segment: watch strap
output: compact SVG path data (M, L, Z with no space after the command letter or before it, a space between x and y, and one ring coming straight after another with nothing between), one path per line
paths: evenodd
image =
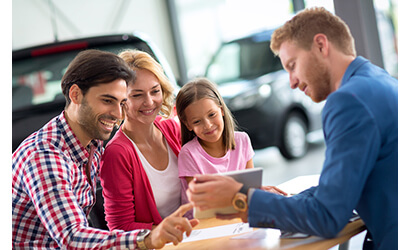
M148 249L146 245L145 246L145 241L144 241L146 237L150 234L151 230L147 229L144 229L140 231L137 235L137 242L138 248L142 250L146 250Z
M247 195L249 189L247 186L246 188L244 184L239 191L239 192L244 194Z

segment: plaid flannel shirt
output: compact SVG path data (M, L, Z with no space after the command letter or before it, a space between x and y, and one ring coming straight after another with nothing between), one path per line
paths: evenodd
M94 184L92 188L87 181L85 169L88 159L88 150L82 146L65 119L63 111L60 115L54 118L42 128L27 138L12 155L12 241L13 249L48 249L52 248L73 249L113 249L136 248L136 238L138 231L124 232L120 230L108 231L93 228L88 226L87 216L95 202L96 177L99 170L99 162L103 149L101 141L92 141L97 148L94 154L91 170L91 179Z

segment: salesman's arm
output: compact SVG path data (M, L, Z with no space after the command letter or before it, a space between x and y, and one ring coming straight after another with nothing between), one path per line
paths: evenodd
M360 198L366 181L374 166L380 144L380 136L373 118L358 100L348 94L339 94L325 105L332 105L331 110L323 115L325 137L327 144L325 161L318 186L308 191L293 197L284 197L268 194L256 189L251 198L249 206L249 221L251 226L270 227L328 237L333 237L345 226Z
M292 197L286 197L256 189L252 193L248 198L248 218L250 226L279 228L287 231L300 232L327 237L334 237L347 223L361 195L366 180L374 165L380 142L380 137L373 120L364 107L354 98L342 95L340 100L333 100L335 104L330 114L324 114L325 134L327 140L326 158L318 186ZM242 184L230 181L213 181L206 185L206 180L198 176L198 183L191 183L187 195L193 203L203 209L215 207L222 207L230 204L236 192L238 192Z

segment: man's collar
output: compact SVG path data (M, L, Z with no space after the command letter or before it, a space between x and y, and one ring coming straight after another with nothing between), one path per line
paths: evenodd
M79 140L68 123L64 115L65 111L63 111L58 118L58 125L57 125L60 129L62 136L65 141L65 145L68 147L68 151L69 151L73 160L79 163L81 163L87 160L88 154L88 150L84 147L81 144Z
M369 61L363 57L361 56L357 56L350 64L346 70L341 82L340 87L344 85L350 78L353 74L354 75L358 68Z

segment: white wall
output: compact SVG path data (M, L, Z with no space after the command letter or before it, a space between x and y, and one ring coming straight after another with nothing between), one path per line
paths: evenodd
M54 34L53 30L52 17L55 16L55 22L57 29L58 40L63 40L87 36L138 31L147 34L163 53L168 60L174 73L178 76L178 69L171 32L165 0L63 0L62 0L12 0L12 48L15 49L54 41ZM54 10L49 4L51 2L55 6Z

